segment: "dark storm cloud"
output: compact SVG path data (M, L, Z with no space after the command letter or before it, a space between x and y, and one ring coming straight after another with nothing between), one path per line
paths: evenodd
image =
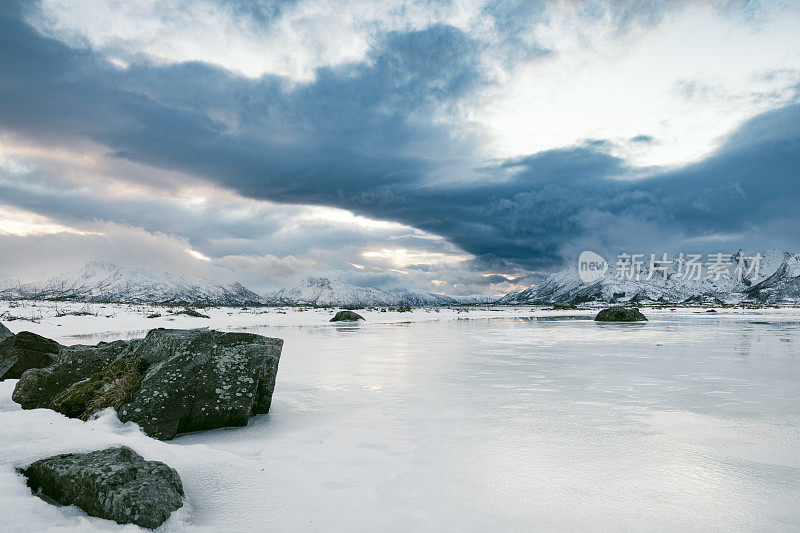
M196 175L250 197L274 201L342 207L373 218L393 220L440 235L505 271L510 264L536 270L559 266L567 243L586 243L611 248L635 245L637 235L649 234L666 242L677 237L691 239L714 232L751 231L785 220L796 220L796 204L800 200L798 106L791 106L757 117L740 128L717 152L702 162L633 182L624 160L609 154L613 144L601 139L493 164L473 159L481 132L458 131L436 119L437 114L457 114L459 99L489 81L478 58L480 45L458 29L440 25L421 31L387 33L363 63L318 69L313 82L291 85L275 75L250 80L199 62L165 66L139 64L122 71L87 50L76 50L40 35L20 20L11 8L0 20L0 128L44 144L65 145L82 138L108 147L110 156ZM2 200L56 216L92 218L139 224L150 229L181 224L157 205L121 205L59 197L59 190L36 194L5 184ZM182 229L184 234L214 232L212 218L208 227ZM241 234L256 230L243 225Z

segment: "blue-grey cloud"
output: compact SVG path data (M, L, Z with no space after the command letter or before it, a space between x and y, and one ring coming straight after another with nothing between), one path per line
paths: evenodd
M634 180L624 159L611 155L613 143L602 139L506 161L486 162L475 157L482 133L465 122L438 119L457 116L460 99L492 81L479 60L481 44L460 30L443 24L419 31L385 33L364 62L320 69L311 83L291 84L276 75L249 80L208 64L155 65L144 63L122 70L88 50L78 50L38 34L11 9L0 16L0 128L43 144L67 145L81 138L108 148L108 156L194 175L249 197L287 203L337 206L374 218L398 221L442 236L474 255L534 270L559 266L566 244L591 242L610 249L638 245L638 233L676 246L676 238L690 241L709 234L744 233L796 227L796 204L800 200L798 106L788 106L748 121L706 160L675 170L654 170L649 178ZM132 202L125 206L75 198L58 199L59 191L37 194L5 184L4 201L54 215L134 223L153 230L185 226L156 204L149 207ZM221 231L211 220L207 226L183 228L184 234ZM235 237L259 231L246 225L227 229ZM797 230L788 230L774 239L798 238Z

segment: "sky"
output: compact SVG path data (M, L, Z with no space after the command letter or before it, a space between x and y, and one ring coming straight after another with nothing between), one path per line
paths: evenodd
M305 276L327 276L378 288L409 287L441 293L497 295L524 288L573 261L587 248L611 257L623 252L713 253L774 248L800 251L800 4L793 1L482 1L192 0L2 0L0 28L0 278L29 280L73 269L91 260L243 283L258 291L292 285Z

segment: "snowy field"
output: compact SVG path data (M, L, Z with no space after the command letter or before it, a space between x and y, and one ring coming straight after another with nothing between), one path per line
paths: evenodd
M595 312L518 309L419 310L409 313L360 311L368 320L357 324L328 324L334 310L203 310L211 319L169 315L169 309L141 306L0 302L0 314L36 319L1 321L14 332L29 330L68 344L138 337L155 327L243 330L286 339L270 414L253 418L248 427L195 433L164 443L144 436L135 426L121 424L111 411L85 424L47 410L22 411L10 398L15 381L0 382L0 531L133 531L139 528L85 516L74 507L54 507L33 496L13 468L56 453L93 450L113 444L127 444L148 459L162 460L180 472L188 503L162 526L161 531L530 531L535 530L628 531L800 531L800 309L733 310L643 309L650 322L633 324L599 324L590 320Z

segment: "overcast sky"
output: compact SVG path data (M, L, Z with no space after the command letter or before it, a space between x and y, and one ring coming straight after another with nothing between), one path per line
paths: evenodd
M800 7L796 1L665 2L355 1L69 0L5 1L0 12L0 278L30 279L75 268L92 259L192 275L237 280L259 290L292 284L305 275L326 275L374 287L413 287L454 294L501 294L524 287L588 249L613 256L620 252L711 252L774 248L800 250Z

